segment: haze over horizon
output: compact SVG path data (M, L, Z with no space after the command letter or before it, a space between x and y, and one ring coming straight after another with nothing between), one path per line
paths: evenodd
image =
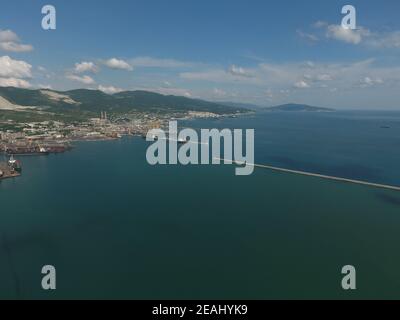
M57 30L44 31L41 27L43 1L16 1L3 4L0 14L0 86L12 86L24 88L49 88L62 91L79 88L96 89L109 93L132 90L142 90L214 101L228 101L270 106L292 102L338 109L365 109L400 110L400 22L398 18L400 3L395 0L387 0L374 3L356 0L349 3L337 0L323 3L313 0L301 3L285 0L275 3L256 1L249 3L235 3L224 0L193 3L185 1L148 1L142 4L123 0L107 3L90 0L77 4L55 0L50 3L57 9ZM357 30L343 31L340 27L342 17L341 10L344 4L351 4L357 8Z

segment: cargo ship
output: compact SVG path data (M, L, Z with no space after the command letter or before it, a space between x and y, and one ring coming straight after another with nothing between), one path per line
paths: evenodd
M19 146L15 145L7 146L5 148L5 153L9 155L29 156L30 155L48 155L51 153L62 153L73 148L69 145L61 145L53 144L55 145L50 145L42 146L38 145L34 146Z
M10 158L8 161L8 166L10 167L11 171L14 171L20 173L22 172L22 168L21 164L19 160L15 160L12 154Z
M37 146L11 146L5 148L5 152L9 155L21 155L19 156L28 155L48 155L49 151L45 148Z

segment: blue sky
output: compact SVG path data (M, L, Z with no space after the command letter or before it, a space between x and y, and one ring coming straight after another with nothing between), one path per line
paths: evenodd
M0 14L0 84L34 88L47 87L57 90L80 88L99 89L109 93L125 90L145 89L167 94L175 94L217 101L245 102L266 105L295 102L339 108L399 109L400 75L400 4L399 0L301 1L288 0L272 1L228 1L222 0L182 1L82 0L59 1L14 0L2 2ZM340 26L342 18L341 7L351 3L357 10L357 30L341 31ZM57 13L57 30L46 31L41 28L41 7L47 4L55 6Z

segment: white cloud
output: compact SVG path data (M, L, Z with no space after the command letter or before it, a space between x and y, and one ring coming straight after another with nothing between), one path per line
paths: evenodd
M13 42L0 42L0 50L14 52L28 52L33 50L33 47L30 45L21 44Z
M248 77L252 76L251 75L251 73L247 70L244 69L244 68L233 65L231 65L228 70L229 73L235 76Z
M16 60L13 59L8 56L4 56L0 57L0 77L9 78L31 78L32 76L31 70L32 66L24 61Z
M316 42L320 40L319 39L316 35L309 33L303 32L302 30L298 30L296 31L297 33L300 37L312 42Z
M19 40L17 34L10 30L1 30L0 28L0 42L18 42Z
M31 84L27 81L23 79L13 78L4 78L0 77L0 86L3 87L14 87L23 88L27 88L31 87Z
M74 68L74 72L79 73L90 72L94 73L98 71L98 67L92 62L79 62L81 63L76 63Z
M374 86L377 85L385 83L383 82L385 81L380 78L372 78L368 76L367 76L360 80L360 87L363 88Z
M202 70L190 72L183 72L178 75L183 79L194 81L206 81L220 83L245 83L257 85L261 85L262 84L256 76L254 69L250 70L241 68L241 67L232 66L227 69L229 70L219 69L210 69L202 71Z
M341 25L331 25L326 22L319 21L314 24L316 28L325 30L325 37L329 39L333 39L355 45L359 45L361 44L371 48L380 49L400 48L400 30L389 31L385 32L374 32L368 29L363 27L359 27L355 30L343 28ZM310 36L310 39L318 36L313 34L309 34L297 31L298 35L305 37Z
M72 75L67 75L66 78L70 80L79 82L87 85L92 84L96 83L95 82L93 78L87 75L79 76L71 74Z
M132 71L133 69L133 68L130 64L123 60L121 60L114 58L112 58L104 62L105 65L110 68L115 69L119 69L123 70Z
M315 28L322 28L327 26L328 24L327 22L323 21L318 21L314 23L313 26Z
M0 30L0 50L14 52L26 52L34 50L32 45L24 44L20 43L20 40L16 33L10 30Z
M326 34L327 38L331 38L348 43L355 44L359 44L363 40L363 36L369 36L371 31L361 28L355 30L343 28L341 25L329 25L327 28Z
M332 98L328 103L334 103L345 97L357 107L363 104L368 105L375 103L373 99L365 101L365 96L375 94L376 97L380 95L390 97L393 106L393 100L397 93L400 86L400 67L391 65L387 66L380 64L373 58L349 63L335 62L320 62L316 61L288 63L262 63L246 69L253 77L234 76L223 68L208 69L182 73L179 75L189 83L200 81L204 89L196 89L193 94L200 97L217 99L223 97L223 92L233 91L237 94L232 101L251 102L261 104L268 99L273 103L279 103L290 101L300 101L328 106L324 95L328 94L332 97L331 92L341 92L341 94ZM360 91L368 86L371 90ZM227 93L226 98L231 96Z
M308 83L303 80L301 81L299 81L294 84L294 87L296 88L303 89L308 88L311 86Z
M113 94L124 91L123 89L117 87L111 86L107 86L99 85L98 87L98 91L99 90L105 93L109 94Z

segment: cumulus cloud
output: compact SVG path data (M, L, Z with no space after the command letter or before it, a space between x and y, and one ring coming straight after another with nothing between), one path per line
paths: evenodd
M34 48L30 45L21 44L12 42L0 42L0 50L14 52L26 52L34 50L32 49Z
M20 43L20 40L16 33L10 30L0 30L0 50L12 52L28 52L33 50L33 46L28 44L24 44Z
M92 62L81 62L75 64L74 71L76 73L81 73L90 72L94 73L98 71L98 67Z
M95 82L93 78L87 75L80 76L71 74L69 75L67 75L66 78L70 80L79 82L87 85L92 84L96 83Z
M9 30L1 30L0 28L0 42L18 42L19 40L18 36L13 31Z
M339 31L332 33L328 29L328 35L332 34L334 38L350 43L355 44L362 44L370 48L381 49L400 49L400 31L382 32L373 32L362 27L356 30L348 30L341 28L343 31ZM329 28L334 29L331 25ZM343 32L345 31L351 31L349 32Z
M303 80L302 80L300 81L299 81L295 83L294 82L294 87L296 88L303 89L308 88L311 86L308 83Z
M107 86L99 85L98 87L98 91L99 90L105 93L109 94L113 94L124 91L123 89L117 87L111 86Z
M25 61L15 60L7 56L2 56L0 59L0 86L9 86L13 87L28 88L32 85L25 79L33 77L31 72L32 66ZM9 37L13 36L10 33L8 36ZM6 37L6 34L1 37Z
M11 58L8 56L4 56L0 57L0 77L7 78L29 78L33 77L31 72L32 66L26 62L25 61L15 60Z
M313 26L318 29L324 30L325 34L324 34L327 39L332 39L355 45L364 45L371 48L380 49L400 48L400 30L387 31L383 32L372 31L364 27L359 26L357 29L346 29L339 25L330 24L323 21L318 21ZM317 38L318 36L314 34L309 34L297 31L298 35L302 37Z
M127 62L126 61L115 58L112 58L107 60L103 63L108 67L113 69L117 69L131 71L133 70L133 67Z
M31 87L31 85L27 80L15 78L4 78L0 77L0 86L3 87L14 87L23 88L27 88Z
M370 35L370 31L366 29L360 28L355 30L343 28L341 25L330 25L327 27L326 36L327 38L331 38L348 43L354 44L358 44L362 41L364 36L368 37Z

